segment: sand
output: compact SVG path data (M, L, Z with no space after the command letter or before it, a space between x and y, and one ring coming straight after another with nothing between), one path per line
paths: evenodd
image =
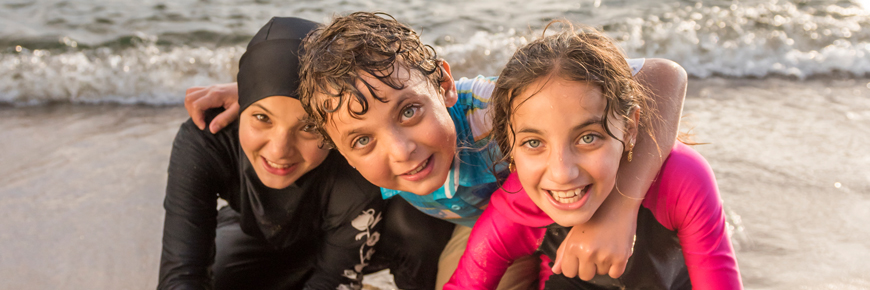
M744 284L750 289L870 289L870 226L870 89L869 79L829 79L801 81L768 78L764 79L692 79L685 107L685 128L693 127L694 141L709 143L695 147L712 164L731 220L736 226L734 237ZM0 165L0 232L0 289L154 289L156 285L163 217L162 203L171 141L186 114L182 107L63 105L0 108ZM369 289L390 289L384 275L368 278Z

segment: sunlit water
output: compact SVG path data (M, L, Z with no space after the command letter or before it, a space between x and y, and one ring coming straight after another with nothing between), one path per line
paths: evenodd
M272 16L297 16L325 22L334 14L360 10L387 12L417 29L459 76L494 75L517 47L538 36L548 21L562 18L604 29L631 57L665 57L681 63L692 77L683 128L695 128L697 141L711 143L695 148L707 157L718 177L746 287L753 289L870 289L870 212L870 89L870 1L855 1L495 1L468 3L461 1L293 1L52 1L7 1L0 5L0 121L5 129L0 134L0 210L6 217L0 227L0 289L152 289L155 284L163 212L161 206L171 139L186 114L179 108L185 87L232 81L246 41Z

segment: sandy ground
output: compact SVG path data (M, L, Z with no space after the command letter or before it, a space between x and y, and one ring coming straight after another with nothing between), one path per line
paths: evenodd
M870 100L870 79L796 81L775 79L753 80L709 79L691 81L685 108L685 128L693 128L695 141L709 143L695 147L713 165L728 212L736 227L734 238L744 282L748 289L870 289L870 226ZM102 106L57 105L21 108L0 108L0 187L0 282L0 289L155 289L162 228L165 175L171 143L179 124L187 117L182 107ZM388 274L368 277L369 289L390 289Z

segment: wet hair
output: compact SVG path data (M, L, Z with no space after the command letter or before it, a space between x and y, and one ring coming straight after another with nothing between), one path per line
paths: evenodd
M616 138L610 129L608 122L614 115L623 120L629 120L631 111L635 108L641 109L639 125L648 124L653 113L649 105L650 100L646 89L634 78L623 53L606 35L592 28L580 26L577 30L570 22L557 20L549 23L542 33L542 37L527 44L516 51L500 74L491 100L493 123L492 137L501 150L503 158L496 164L504 164L511 156L515 134L511 121L514 110L514 100L527 90L532 83L540 79L562 78L566 80L586 82L596 85L600 88L606 101L605 113L602 122L607 134L616 139L625 146L625 142ZM548 29L557 22L563 24L561 30L551 35L546 35ZM536 91L529 98L535 97Z
M419 36L413 29L399 22L389 14L383 13L356 12L345 16L335 17L330 24L314 30L305 40L304 47L306 52L302 58L302 67L300 75L300 99L306 111L314 120L326 144L333 145L332 141L324 129L330 113L337 111L345 103L352 101L358 102L362 108L354 111L348 103L347 109L352 117L357 118L368 111L368 101L355 84L362 83L376 100L385 103L390 100L379 97L372 85L360 77L365 74L373 76L381 82L396 90L402 90L405 85L402 80L392 77L397 68L407 69L412 73L419 72L434 86L438 86L442 78L441 63L432 47L422 44Z

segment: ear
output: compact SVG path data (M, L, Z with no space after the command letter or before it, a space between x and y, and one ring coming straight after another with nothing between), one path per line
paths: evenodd
M637 136L639 129L639 119L641 110L638 106L634 106L631 110L628 115L628 119L626 123L627 135L630 144L636 144ZM626 150L630 149L626 146Z
M442 77L439 86L441 90L440 94L444 101L446 107L452 107L458 101L458 96L455 85L454 80L451 74L450 67L447 61L441 60L441 67Z

